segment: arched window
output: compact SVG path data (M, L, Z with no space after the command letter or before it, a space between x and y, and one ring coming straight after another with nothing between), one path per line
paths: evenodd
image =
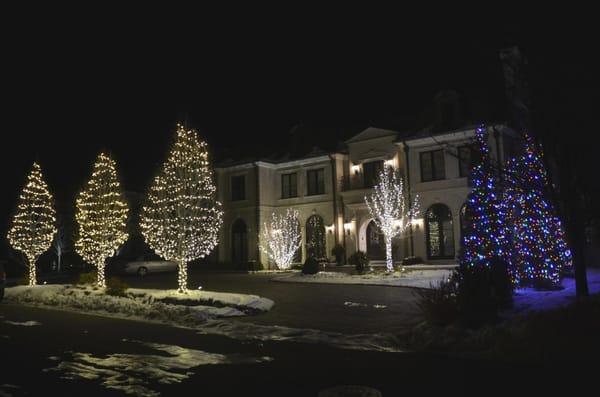
M307 257L313 257L319 259L326 258L325 229L323 219L318 215L313 215L306 221L306 247Z
M241 219L237 219L232 226L232 263L237 264L246 263L248 259L248 251L247 234L247 230L245 222Z
M434 204L427 210L425 218L426 234L427 254L429 259L452 259L455 255L454 245L453 224L451 212L447 206L442 204Z
M367 227L366 233L367 245L367 255L369 259L374 260L385 260L385 243L383 235L374 221L370 221Z

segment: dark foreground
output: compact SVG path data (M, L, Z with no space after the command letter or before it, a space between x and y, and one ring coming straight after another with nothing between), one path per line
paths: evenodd
M0 380L0 395L124 395L125 391L135 395L171 395L316 396L319 390L336 385L349 384L368 385L381 391L384 396L397 396L416 393L498 392L551 391L572 393L587 389L596 382L584 372L588 369L595 371L596 366L584 363L564 362L536 366L439 355L341 350L321 345L284 342L242 342L221 336L199 335L195 331L139 322L3 304L0 308L0 346L2 353ZM575 374L575 368L581 368L583 372L578 380ZM123 388L118 390L107 388L111 384Z

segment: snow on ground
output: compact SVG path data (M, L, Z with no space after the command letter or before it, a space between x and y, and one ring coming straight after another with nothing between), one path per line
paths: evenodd
M254 295L231 293L216 292L196 290L189 290L187 294L181 294L174 290L140 289L131 289L126 290L131 294L142 297L147 297L158 301L165 300L186 301L213 302L219 305L231 306L238 308L247 308L260 311L268 311L273 307L274 303L272 300Z
M265 310L273 306L273 302L267 299L251 295L214 293L206 291L189 293L182 304L172 304L179 301L173 297L176 293L169 291L160 292L153 290L146 294L135 290L123 297L106 295L103 290L88 286L54 285L39 285L34 287L22 286L7 288L5 299L10 302L25 304L47 306L67 310L98 314L111 317L136 319L182 326L195 326L204 322L208 319L241 316L245 315L243 308L250 311ZM168 297L172 298L170 302L160 300Z
M42 325L40 322L31 320L29 321L21 322L17 322L13 321L5 320L4 323L16 326L28 326L26 327L34 326L38 326Z
M204 365L225 364L245 364L272 361L272 357L250 357L239 354L224 355L186 348L179 346L145 342L123 339L126 344L138 344L152 350L153 354L132 354L116 353L105 356L95 356L89 353L77 352L66 352L64 361L59 357L50 357L51 360L60 362L55 366L44 371L55 371L61 373L64 379L82 379L98 381L106 388L118 390L130 395L154 397L161 394L153 388L154 384L169 384L180 383L190 377L192 368Z
M274 278L274 280L282 282L315 283L338 284L374 285L391 286L395 286L421 288L429 288L433 285L437 285L440 281L448 278L455 267L447 269L432 269L416 270L408 269L404 272L396 271L392 273L380 272L369 273L362 275L355 275L339 272L329 272L323 271L313 275L307 275L300 273L289 274Z
M346 334L335 332L330 332L313 329L294 328L290 327L262 325L238 321L211 320L197 328L199 334L214 334L221 335L238 340L273 342L283 341L290 342L323 344L342 349L387 352L402 352L400 345L401 340L398 336L388 333L374 334Z
M562 282L563 289L554 291L538 291L531 288L517 289L514 296L514 305L512 313L519 313L536 310L549 310L565 306L571 303L575 302L576 293L575 288L575 278L565 278ZM600 293L600 269L594 268L588 268L587 273L588 285L590 294L596 294Z

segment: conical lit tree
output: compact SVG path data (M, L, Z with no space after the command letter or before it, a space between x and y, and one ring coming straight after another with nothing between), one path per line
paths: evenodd
M55 210L53 206L53 200L46 184L43 179L40 166L35 162L18 201L17 210L8 233L8 241L13 248L23 252L28 261L29 271L29 286L36 286L36 262L40 255L50 248L56 231Z
M216 188L214 184L212 170L209 164L207 143L199 140L196 132L178 124L175 141L159 174L154 180L150 188L147 199L142 211L141 222L142 233L148 245L164 258L178 263L179 268L178 277L179 292L187 293L187 266L188 262L208 256L218 243L218 233L222 223L221 203L216 200Z
M128 207L117 177L115 161L105 154L99 153L90 179L76 200L76 219L78 226L78 231L75 246L77 251L84 260L96 266L98 275L98 286L102 287L106 286L104 270L106 259L113 256L117 249L128 239L127 226Z
M525 141L524 154L508 161L506 168L508 187L506 191L505 199L509 207L509 219L512 226L512 260L522 285L532 285L539 286L551 284L556 285L560 284L562 267L571 265L572 261L571 254L564 236L564 232L553 205L547 197L548 179L541 152L530 135L525 135Z
M386 265L388 273L393 271L392 244L392 239L401 234L413 224L418 216L419 210L418 197L415 195L414 203L410 205L408 194L404 187L402 177L391 167L385 167L380 173L378 182L373 188L373 193L365 197L365 201L373 220L380 230L384 237L386 249Z
M508 231L506 224L507 214L507 206L503 199L503 191L497 174L491 162L487 140L487 130L482 126L476 129L476 145L478 150L479 164L472 169L469 177L472 189L467 198L464 226L465 230L460 258L460 265L471 269L479 267L490 268L495 264L502 263L510 273L511 268L510 259L510 247ZM517 274L511 273L514 282Z
M299 230L298 211L294 209L287 209L286 214L279 214L273 213L271 221L264 224L261 241L259 248L276 264L279 269L289 269L298 250L301 244L301 235Z

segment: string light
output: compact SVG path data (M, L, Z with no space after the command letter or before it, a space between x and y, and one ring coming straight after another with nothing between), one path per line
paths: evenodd
M509 210L509 217L513 244L512 249L512 254L515 271L522 286L532 285L538 282L548 281L555 285L560 284L561 276L561 268L572 266L572 257L566 241L561 223L552 204L546 198L546 193L548 186L547 174L543 163L542 156L531 136L525 134L525 149L523 155L507 161L506 170L508 186L505 197Z
M36 286L36 262L40 255L50 248L56 231L56 215L53 205L53 199L43 178L40 166L34 163L18 201L17 210L7 235L8 241L13 248L23 252L28 261L29 275L29 286Z
M301 244L301 238L298 219L299 215L298 211L294 209L287 209L286 214L280 214L272 213L272 218L269 224L264 223L261 241L259 248L263 252L277 265L279 269L289 269L293 261L295 255Z
M402 177L392 167L386 166L379 176L379 182L374 186L372 195L365 196L366 204L375 223L384 236L386 251L386 265L388 273L393 271L392 240L395 236L402 234L406 230L415 222L419 212L418 196L415 196L412 206L408 205L410 199L404 189Z
M90 179L76 200L76 220L78 224L78 237L75 243L75 248L84 260L96 266L98 279L97 284L101 287L106 287L105 274L105 263L106 259L113 256L118 248L127 240L128 236L126 223L128 214L128 207L123 195L116 173L116 163L106 154L100 153L96 160L93 172Z
M178 292L187 293L187 264L191 261L208 256L218 243L218 234L223 221L223 213L220 202L216 201L216 188L213 181L212 171L209 165L207 144L199 139L195 130L188 130L178 123L176 134L176 139L160 172L155 178L150 188L146 203L143 207L141 221L142 233L150 247L167 260L178 262Z
M517 273L511 271L510 250L510 243L508 239L508 229L506 225L507 209L499 179L493 171L487 140L487 132L483 125L476 129L476 143L480 157L480 163L472 169L469 177L472 187L467 199L464 223L465 231L463 239L463 247L460 258L460 265L470 267L491 267L495 260L499 260L505 263L512 279L516 282Z

